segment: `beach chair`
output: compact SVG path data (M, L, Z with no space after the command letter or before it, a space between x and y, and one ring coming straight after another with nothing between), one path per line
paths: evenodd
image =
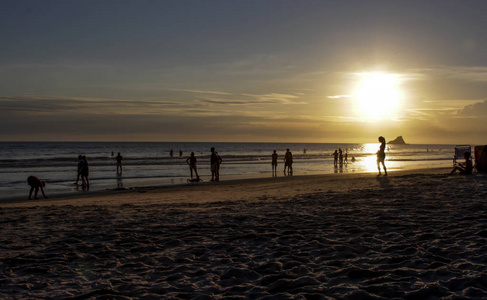
M487 173L487 145L483 145L485 146L476 146L474 147L475 161L475 169L480 173Z
M453 166L455 166L464 162L465 158L464 157L464 153L469 152L471 153L471 146L469 145L459 145L455 146L455 151L453 161Z

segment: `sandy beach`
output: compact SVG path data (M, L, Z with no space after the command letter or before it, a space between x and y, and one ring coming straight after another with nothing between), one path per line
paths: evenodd
M0 298L7 299L248 299L462 299L487 297L487 176L479 174L470 176L448 175L447 168L392 172L388 177L378 177L374 174L342 174L284 177L196 184L159 188L142 188L36 200L4 201L0 203Z

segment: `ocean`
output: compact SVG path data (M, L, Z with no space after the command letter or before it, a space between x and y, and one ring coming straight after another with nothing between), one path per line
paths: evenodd
M46 182L46 195L72 194L114 189L127 189L138 187L173 185L187 183L190 173L186 160L192 151L198 159L198 172L204 182L211 180L210 163L210 148L214 146L223 160L220 172L220 181L245 178L271 177L271 153L276 149L279 156L278 176L283 176L283 160L286 149L290 149L294 157L293 176L355 172L360 173L377 172L376 153L379 148L379 143L365 144L301 143L205 143L162 142L0 142L0 199L6 199L23 197L27 198L29 189L26 178L33 175ZM451 166L455 145L388 145L386 151L386 164L388 171ZM77 160L79 154L86 155L90 166L90 191L84 189L74 184L77 176ZM333 152L340 147L348 156L348 162L338 167L333 166ZM115 157L119 151L123 157L123 176L117 176ZM174 156L170 156L171 148L174 152Z

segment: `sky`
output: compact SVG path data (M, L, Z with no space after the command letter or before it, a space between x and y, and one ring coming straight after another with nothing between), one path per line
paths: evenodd
M375 142L380 134L389 141L401 135L408 144L487 144L486 126L487 108L487 1L480 0L332 1L246 0L162 1L86 0L82 1L60 0L1 0L0 8L0 141L128 141L364 143Z

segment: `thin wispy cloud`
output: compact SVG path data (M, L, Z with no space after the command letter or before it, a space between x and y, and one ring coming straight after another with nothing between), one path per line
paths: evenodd
M349 95L334 95L332 96L327 96L327 98L332 99L339 99L346 98L350 98L353 96Z
M268 93L270 94L242 94L243 96L247 96L255 99L262 103L270 103L291 104L306 104L307 102L300 100L300 97L293 94Z
M473 67L469 66L439 66L434 68L421 69L415 70L418 72L427 75L438 77L450 78L459 79L467 81L478 82L487 82L487 66L477 66Z
M197 90L193 90L187 89L189 90L181 89L169 89L172 91L183 92L201 94L207 94L224 95L232 95L232 93L225 92L219 91L215 91Z
M5 110L23 112L52 114L61 113L81 113L96 114L148 112L153 112L156 108L165 109L169 106L178 107L186 107L187 105L183 103L168 101L155 101L133 100L119 100L100 98L66 97L23 96L14 96L12 97L0 97L0 109Z

